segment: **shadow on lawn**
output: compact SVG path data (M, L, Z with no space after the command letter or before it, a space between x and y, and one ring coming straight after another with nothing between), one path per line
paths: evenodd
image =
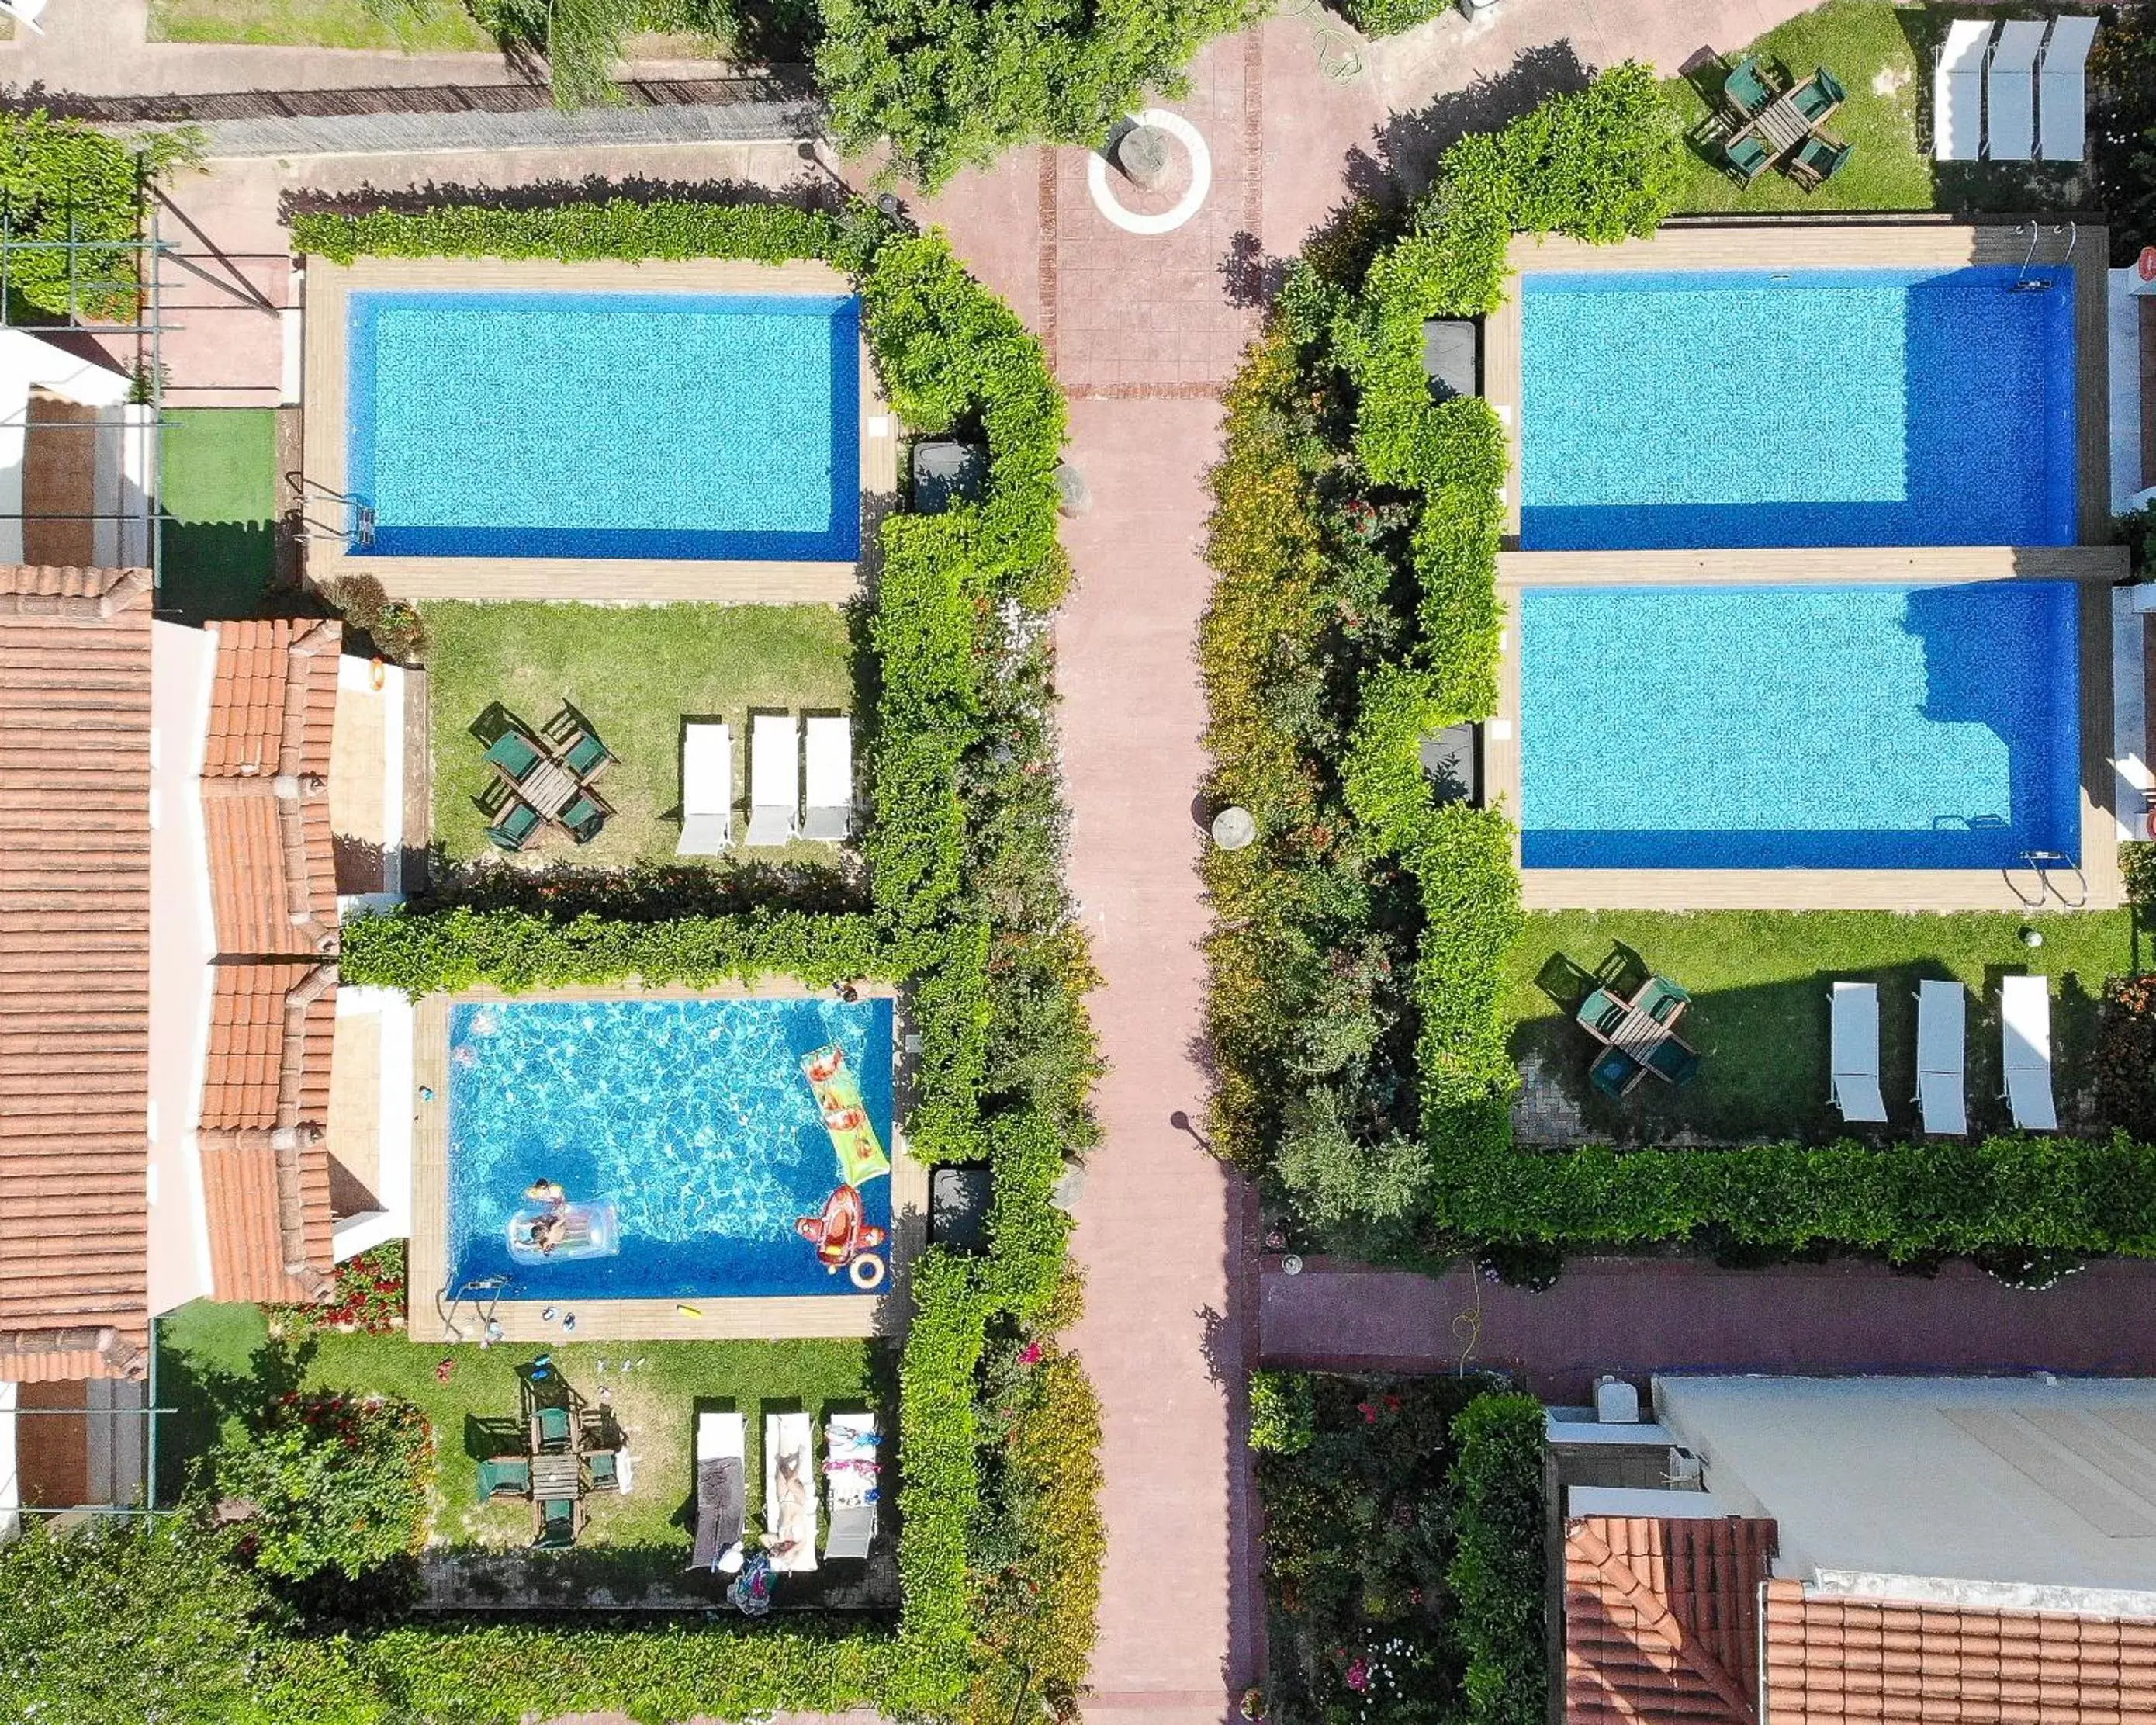
M1512 1051L1532 1085L1553 1086L1577 1120L1583 1139L1626 1147L1672 1142L1738 1143L1764 1139L1896 1141L1917 1132L1914 998L1920 980L1948 977L1945 965L1917 960L1742 987L1697 991L1677 1029L1703 1058L1698 1078L1681 1090L1649 1080L1621 1101L1594 1091L1587 1076L1600 1046L1573 1018L1594 986L1625 987L1651 970L1641 955L1620 944L1589 971L1572 953L1551 952L1535 977L1551 1008L1516 1026ZM1837 979L1875 983L1880 993L1881 1091L1892 1121L1887 1127L1848 1127L1830 1103L1830 992ZM2062 1129L2070 1132L2093 1128L2091 1083L2099 1005L2076 973L2061 974L2053 1008L2055 1087ZM1974 1137L2012 1130L2011 1117L2002 1097L1998 999L2001 978L2042 967L2040 954L2030 965L1987 965L1980 993L1972 988L1968 1005L1966 1096Z
M272 1335L254 1349L244 1373L223 1368L203 1356L182 1349L162 1349L158 1363L158 1395L162 1404L172 1409L160 1425L157 1486L160 1502L172 1502L189 1482L196 1461L208 1458L228 1424L236 1422L248 1430L258 1430L279 1398L301 1389L318 1344L311 1335L297 1341Z

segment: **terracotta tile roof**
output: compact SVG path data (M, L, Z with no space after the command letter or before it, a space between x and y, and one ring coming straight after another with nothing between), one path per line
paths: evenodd
M1768 1586L1765 1636L1768 1719L1772 1725L1853 1725L1853 1722L1905 1722L1912 1725L2143 1725L2156 1720L2156 1621L1814 1596L1797 1580L1780 1580Z
M138 1374L146 1365L151 583L146 571L0 567L0 1380L38 1381Z
M335 866L326 787L335 714L341 627L333 620L277 619L215 624L218 644L202 792L218 950L230 955L312 957L335 951L336 919Z
M1564 1584L1565 1716L1571 1725L1751 1725L1757 1717L1758 1589L1767 1576L1778 1537L1774 1521L1733 1517L1710 1519L1584 1517L1566 1524Z
M200 1137L215 1298L297 1302L318 1297L326 1288L333 1260L329 1163L326 1134L335 1026L335 967L277 962L246 962L217 965Z

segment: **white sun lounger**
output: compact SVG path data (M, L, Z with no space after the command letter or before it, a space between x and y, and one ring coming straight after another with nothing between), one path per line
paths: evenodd
M682 767L682 827L675 853L680 855L717 855L728 848L732 841L732 747L730 726L724 722L689 721L684 727Z
M1986 69L1986 154L1992 161L2025 161L2033 158L2035 148L2035 68L2046 27L2043 20L2010 20L2001 26Z
M826 1461L829 1505L829 1519L824 1554L825 1558L866 1559L877 1529L880 1463L876 1417L873 1413L833 1414L826 1421Z
M707 1411L699 1414L696 1447L696 1517L691 1568L733 1574L743 1564L742 1537L746 1524L745 1466L745 1419L737 1412Z
M1975 161L1981 156L1983 139L1983 68L1994 27L1989 20L1953 20L1936 64L1933 90L1934 157L1940 161Z
M2050 996L2046 976L2007 976L2001 980L2002 1061L2007 1096L2016 1127L2027 1131L2056 1131L2057 1121L2052 1088Z
M834 842L844 839L850 834L853 800L853 762L850 719L844 716L810 716L805 720L806 807L801 835L808 839Z
M1836 982L1831 992L1831 1100L1849 1122L1885 1123L1887 1116L1880 1089L1879 1009L1876 984Z
M2040 155L2046 162L2079 162L2086 157L2086 64L2100 21L2091 15L2061 15L2054 19L2038 72Z
M750 820L744 843L749 847L773 846L788 843L798 834L801 777L798 721L792 714L755 715L752 722Z
M1957 981L1923 980L1917 993L1917 1094L1925 1132L1962 1137L1969 1132L1966 1106L1966 989Z
M773 1569L784 1574L816 1569L816 1480L812 1422L805 1412L767 1414L764 1426L765 1548Z

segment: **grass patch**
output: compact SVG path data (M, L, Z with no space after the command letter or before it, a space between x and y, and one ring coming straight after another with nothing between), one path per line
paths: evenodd
M192 621L260 615L267 603L276 567L275 521L278 486L275 412L266 408L167 408L160 449L159 504L164 517L159 601L163 610Z
M424 51L489 51L497 46L492 35L478 24L461 0L426 0L424 4L393 8L370 5L367 0L151 0L149 35L151 40Z
M828 606L724 607L696 604L613 608L581 604L440 603L421 608L434 643L426 658L432 683L436 835L453 860L492 855L481 801L497 783L471 727L498 704L532 728L552 720L566 700L584 714L618 757L597 785L617 813L597 839L580 848L553 833L523 855L542 862L572 859L597 867L671 856L679 836L681 727L685 717L724 719L733 729L737 845L747 819L748 716L751 709L858 711L848 625L842 613ZM830 846L799 844L757 856L829 861Z
M2030 952L2017 938L2025 920L2008 914L1903 915L1851 912L1549 912L1532 914L1509 959L1505 1006L1517 1021L1512 1052L1580 1101L1589 1129L1617 1142L1664 1142L1686 1133L1717 1142L1787 1137L1823 1139L1842 1135L1840 1117L1828 1106L1829 983L1836 979L1876 981L1881 989L1882 1091L1896 1130L1913 1130L1915 1004L1911 997L1920 978L1958 978L1970 988L1968 1094L1972 1127L1979 1133L2008 1127L1999 1080L1998 980L2002 974L2036 970L2054 978L2054 1054L2062 1125L2092 1091L2097 1001L2106 978L2135 971L2143 961L2131 911L2043 916L2044 947ZM1593 1094L1586 1081L1594 1045L1536 980L1544 964L1558 954L1591 973L1622 947L1693 995L1680 1029L1704 1057L1697 1079L1681 1091L1649 1080L1620 1103Z
M1831 182L1808 194L1772 166L1743 188L1723 170L1719 150L1707 132L1721 88L1723 67L1712 65L1665 82L1671 105L1690 143L1678 208L1687 213L1820 211L2023 210L2080 203L2081 176L2074 167L2034 163L1934 163L1930 157L1930 69L1948 15L1943 10L1888 3L1888 0L1828 0L1828 3L1790 20L1748 45L1763 58L1778 88L1800 82L1824 64L1843 82L1850 99L1825 124L1856 146L1853 156ZM1741 50L1724 56L1732 64Z
M590 1524L578 1544L649 1553L659 1573L678 1569L690 1538L694 1417L699 1408L729 1404L748 1415L747 1471L752 1522L761 1517L761 1404L781 1412L803 1407L819 1420L825 1404L880 1404L887 1364L867 1340L608 1343L420 1347L404 1337L314 1332L298 1345L299 1387L393 1393L421 1405L435 1434L439 1467L430 1506L433 1538L453 1548L518 1548L531 1540L530 1505L519 1498L480 1503L475 1493L478 1459L522 1447L510 1433L520 1409L518 1370L546 1353L585 1402L598 1407L600 1389L627 1436L634 1473L629 1491L588 1496ZM167 1502L184 1480L188 1462L292 1380L280 1373L262 1307L203 1301L182 1307L158 1323L158 1386L163 1404L175 1409L161 1428L160 1487ZM448 1383L436 1378L443 1360L454 1362ZM619 1370L624 1357L637 1363L626 1376Z

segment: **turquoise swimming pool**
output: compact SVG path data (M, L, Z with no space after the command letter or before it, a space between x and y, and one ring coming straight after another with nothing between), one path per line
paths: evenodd
M348 305L346 490L372 511L372 556L853 561L860 549L859 300L849 295L369 290L352 294Z
M1994 869L2015 865L2031 850L2081 860L2078 588L2068 583L1999 581L1943 586L1532 588L1520 594L1522 859L1528 868Z
M1819 546L2064 545L2077 541L2074 270L2051 265L2027 274L2009 268L1707 272L1528 273L1522 278L1521 544L1527 551Z
M462 1003L451 1009L449 1038L449 1233L452 1286L501 1276L506 1298L669 1298L762 1295L855 1295L883 1286L888 1266L891 1200L889 1173L842 1153L803 1061L835 1047L857 1087L867 1127L886 1152L892 1144L893 1006L888 999L850 1003L829 999ZM549 1254L514 1248L519 1219L541 1209L526 1194L541 1180L555 1183L578 1212L606 1219L598 1234L614 1250L583 1256L581 1240ZM860 1222L880 1237L832 1264L815 1238L841 1189L856 1194Z

